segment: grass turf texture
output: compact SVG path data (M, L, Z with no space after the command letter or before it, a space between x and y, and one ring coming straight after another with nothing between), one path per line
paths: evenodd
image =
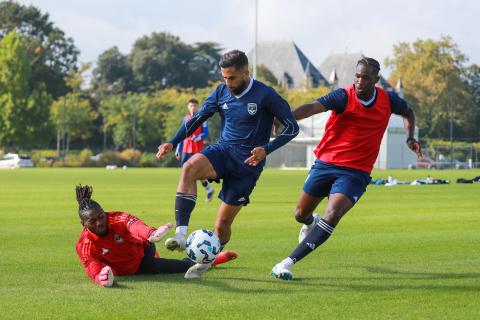
M81 226L78 219L74 191L75 183L94 185L93 197L107 210L122 210L131 212L153 226L173 220L174 195L180 171L176 169L135 169L108 171L103 169L28 169L0 171L0 318L5 319L33 318L38 319L72 318L201 319L213 318L244 319L470 319L480 318L480 250L480 183L471 185L397 186L390 188L370 185L365 195L341 222L328 242L293 268L295 280L290 282L276 280L269 275L272 267L295 247L300 225L293 220L293 210L307 171L265 170L252 196L252 203L241 211L233 226L233 236L227 248L238 251L240 257L228 265L218 267L202 279L190 281L184 279L182 274L172 275L118 277L114 288L105 289L91 283L84 273L74 248ZM455 180L459 177L471 178L480 174L480 170L463 171L376 171L371 175L375 178L393 176L401 180L423 179L430 173L436 178ZM191 221L190 231L200 228L212 228L219 199L207 204L203 200L205 193L199 184L199 200ZM168 252L161 244L158 251L162 257L183 258L183 254Z

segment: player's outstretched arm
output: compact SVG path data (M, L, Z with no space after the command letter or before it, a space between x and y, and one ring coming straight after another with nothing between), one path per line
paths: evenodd
M111 287L113 284L114 280L114 276L112 271L110 267L108 266L104 266L106 267L103 267L98 276L98 283L104 287Z
M293 114L296 120L300 120L311 116L318 113L325 112L326 108L319 102L315 101L310 103L304 104L300 106L293 110Z

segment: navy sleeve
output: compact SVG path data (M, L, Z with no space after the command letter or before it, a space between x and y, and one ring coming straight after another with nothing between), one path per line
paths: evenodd
M265 145L263 146L268 154L279 148L287 143L298 135L299 131L299 126L294 118L289 105L279 94L272 89L272 93L270 93L268 104L268 110L283 124L284 128L280 134L274 139Z
M182 122L182 126L178 130L174 137L170 141L174 148L182 141L194 133L196 129L216 112L218 111L217 98L217 87L210 95L206 100L198 112L186 123Z
M405 100L400 97L396 92L392 91L388 91L388 93L390 101L391 108L391 112L398 115L405 115L408 109L408 106Z
M341 88L339 88L316 100L326 108L326 110L331 110L335 111L336 114L340 114L345 111L348 99L345 90Z

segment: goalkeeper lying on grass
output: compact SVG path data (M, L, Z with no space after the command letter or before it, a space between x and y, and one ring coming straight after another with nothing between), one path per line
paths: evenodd
M76 245L76 250L87 274L92 281L105 287L113 286L114 275L152 274L169 273L180 273L186 271L196 263L187 258L183 259L167 259L159 257L154 244L165 236L172 225L168 223L158 228L149 227L136 217L126 212L105 212L97 202L91 199L93 190L91 186L84 186L78 185L76 189L76 196L79 207L79 217L84 228ZM213 265L224 263L236 258L236 253L231 251L220 253Z

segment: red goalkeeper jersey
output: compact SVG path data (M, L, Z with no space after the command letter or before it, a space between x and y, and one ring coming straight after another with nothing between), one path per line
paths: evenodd
M98 277L101 269L106 266L110 266L114 275L130 275L136 273L144 255L144 249L149 245L148 238L150 234L155 228L147 226L138 218L126 212L106 212L109 231L105 236L99 236L92 233L86 228L82 231L76 246L77 253L89 278L99 284Z

